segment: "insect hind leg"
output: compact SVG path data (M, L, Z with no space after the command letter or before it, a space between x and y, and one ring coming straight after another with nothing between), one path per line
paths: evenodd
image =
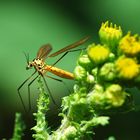
M78 51L87 49L85 48L81 48L79 49L71 50L67 51L55 62L52 66L52 67L58 63L63 57L64 59L64 55L65 57L68 53Z
M63 83L63 84L66 88L68 91L70 95L71 91L68 87L66 83L61 79L55 78L51 76L45 75L47 77L57 81Z
M58 106L55 101L52 95L47 83L43 74L42 77L44 81L46 87L50 97L53 103L58 107Z

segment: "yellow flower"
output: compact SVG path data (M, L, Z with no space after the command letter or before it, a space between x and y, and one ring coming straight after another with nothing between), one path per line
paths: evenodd
M138 39L138 35L131 36L130 31L127 35L122 38L119 44L119 47L122 51L124 53L127 55L133 56L138 54L139 52L140 54L140 41Z
M88 46L88 48L87 52L89 57L94 63L98 64L104 62L109 56L110 51L109 50L108 48L102 45L98 44L99 45L92 44Z
M139 74L140 70L139 72L139 66L134 59L125 57L123 57L119 58L116 62L116 69L119 74L119 77L122 78L127 79L131 79L135 77Z
M111 22L110 24L108 21L104 23L103 22L99 31L99 33L100 39L103 44L107 44L110 48L110 46L112 47L116 46L119 42L120 38L121 40L122 35L122 31L120 25L118 28L116 24L114 26Z

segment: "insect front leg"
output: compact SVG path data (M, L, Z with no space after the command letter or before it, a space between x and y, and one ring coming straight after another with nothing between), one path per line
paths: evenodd
M18 88L17 91L22 104L25 112L27 112L26 109L26 108L21 95L20 90L29 79L38 71L34 71L36 72L32 73L32 75L27 78Z
M28 85L28 96L29 108L29 112L31 109L31 103L30 94L31 96L30 91L30 87L33 82L37 79L39 75L37 75Z

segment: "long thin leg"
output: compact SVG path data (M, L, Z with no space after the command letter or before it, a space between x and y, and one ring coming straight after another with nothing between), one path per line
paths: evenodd
M43 75L42 75L45 85L51 98L51 99L56 106L58 107L58 106L53 98L53 97L49 88L45 79Z
M60 82L63 82L63 80L56 78L46 75L45 76L47 77Z
M63 83L64 85L65 87L66 85L66 89L67 88L69 93L71 93L70 89L68 88L65 82L61 79L56 78L46 75L44 76L48 76L46 77L50 78L59 82Z
M65 87L66 85L66 89L67 88L69 93L71 93L70 89L69 89L64 81L60 79L56 78L46 75L45 76L47 77L57 81L63 83L64 85ZM58 108L58 105L53 101L53 102ZM60 107L59 110L61 110ZM53 100L53 97L52 98Z
M64 53L52 66L54 66L56 64L65 56L70 52L79 51L85 49L85 48L82 49L70 50Z
M29 112L31 109L31 105L30 92L30 87L33 82L37 79L39 75L37 75L28 85L28 95L29 107Z
M25 106L25 105L22 98L20 91L20 90L27 81L36 73L36 70L33 74L32 72L32 75L27 78L18 88L17 90L18 92L19 97L23 106L25 112L27 112Z

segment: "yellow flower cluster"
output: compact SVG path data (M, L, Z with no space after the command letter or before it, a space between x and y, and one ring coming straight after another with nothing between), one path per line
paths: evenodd
M124 53L127 55L134 56L138 54L139 52L140 54L140 42L137 38L137 35L131 36L129 32L127 35L122 38L119 44L119 47L122 51Z
M115 107L119 107L123 105L125 101L126 96L126 92L124 92L122 87L118 84L112 84L106 88L105 91L100 90L102 91L100 91L96 90L96 86L100 86L101 88L101 85L96 85L93 91L88 94L88 101L95 107L97 107L101 109L106 109L104 110L110 109Z
M128 79L132 79L136 77L140 72L139 66L133 58L123 57L119 58L116 62L116 69L118 73L120 78Z
M89 44L88 50L87 50L89 58L95 63L99 64L100 63L104 62L109 56L110 52L108 48L103 45L97 44L99 45L92 44L90 46Z

